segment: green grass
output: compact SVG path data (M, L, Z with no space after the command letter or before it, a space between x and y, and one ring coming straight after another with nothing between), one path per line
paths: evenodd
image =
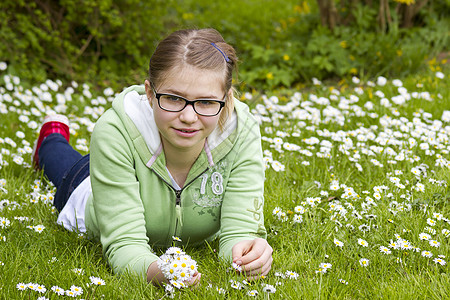
M249 290L257 290L259 299L358 299L373 298L406 299L444 299L449 297L450 281L447 265L436 264L433 259L442 254L447 262L450 254L449 239L441 230L449 230L450 170L450 121L442 121L443 111L450 111L449 74L440 80L432 72L401 80L409 95L428 91L431 101L413 97L400 106L391 101L400 93L390 79L385 86L372 86L366 82L350 87L335 87L340 93L334 97L329 86L311 86L307 92L288 90L269 93L279 102L254 94L252 99L243 99L254 109L258 103L273 108L261 126L261 132L267 139L262 142L267 162L264 212L269 242L274 249L273 269L267 277L238 290L231 288L230 280L244 280L218 259L218 243L185 250L198 262L203 281L197 288L177 291L176 296L185 299L245 299ZM64 94L65 86L50 92L53 100L47 103L42 92L25 90L17 83L0 87L0 146L1 150L0 199L3 205L0 216L10 222L9 226L0 227L0 262L0 299L36 299L42 295L50 299L69 298L57 295L49 289L55 285L67 290L73 285L83 288L84 292L78 299L153 299L168 298L163 289L155 287L133 277L113 275L102 256L100 244L68 231L56 224L57 217L49 203L54 190L42 175L31 168L29 149L37 136L38 126L45 114L56 107L56 93ZM103 108L110 108L110 102L98 97L103 95L83 96L82 85L74 88L73 101L66 101L66 113L74 125L71 142L74 146L86 139L89 145L90 131L87 125L94 123ZM303 93L300 103L311 102L306 111L310 115L301 121L290 111L282 112L281 108L291 101L295 92ZM391 254L382 254L378 248L397 240L397 235L422 250L391 249ZM344 115L343 123L334 115L325 123L324 109L328 106L315 103L314 96L328 98L336 113ZM306 143L311 136L331 143L328 157L318 157L322 145ZM32 282L45 286L47 290L43 295L31 290L19 291L16 284ZM420 239L419 234L427 231L426 226L437 230L430 238L441 243L439 248L431 247L428 242ZM276 138L282 136L282 144L288 142L310 152L287 150L276 146ZM101 277L107 284L96 288L88 285L90 276ZM388 108L381 105L375 91L382 91L393 107ZM405 150L406 160L399 160L385 152L387 146L397 153ZM305 207L302 223L292 223L298 206ZM415 177L412 169L426 163L426 176ZM277 275L288 271L297 272L298 279L283 278ZM274 171L269 160L280 161L285 171ZM263 284L274 285L277 290L273 295L263 292ZM333 206L346 208L347 214L334 216ZM397 177L405 188L398 188L389 180L390 176ZM328 263L333 266L324 273L319 273L320 263ZM427 140L433 153L422 149L419 145ZM28 226L44 225L45 229L40 234ZM424 250L432 251L433 257L428 259L420 254ZM446 166L435 166L440 157L448 162ZM361 257L370 260L367 267L360 266ZM332 190L333 179L339 181L340 189ZM277 206L283 214L280 218L272 213ZM367 241L368 247L359 246L358 238ZM334 238L344 243L344 247L336 247ZM410 148L409 139L416 139L417 145ZM423 183L423 191L416 191L417 183ZM360 95L353 90L356 86L363 87ZM24 162L14 162L15 155L22 157ZM426 219L433 219L437 225L429 226ZM380 199L376 199L375 189L381 189ZM373 110L364 106L369 101L373 102ZM308 204L309 197L315 198L314 206ZM376 205L366 204L369 196ZM347 100L356 100L355 95L360 99L346 105ZM87 107L91 107L98 115L93 115ZM443 214L440 221L434 213ZM29 217L20 222L16 217ZM347 137L349 147L343 149ZM320 118L311 117L320 111ZM345 187L352 196L345 196ZM221 295L217 289L222 289L227 292ZM20 130L25 136L15 135ZM78 275L73 269L82 269ZM297 105L294 109L306 109Z

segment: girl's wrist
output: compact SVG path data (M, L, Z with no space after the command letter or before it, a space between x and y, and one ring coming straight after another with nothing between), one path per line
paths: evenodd
M147 270L147 282L151 283L158 286L162 285L162 283L166 283L168 282L161 271L158 266L157 261L154 261L154 262L150 264Z

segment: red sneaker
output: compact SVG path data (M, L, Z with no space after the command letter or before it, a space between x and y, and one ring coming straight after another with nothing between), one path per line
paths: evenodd
M41 127L39 136L35 144L33 149L32 156L33 164L35 168L39 169L39 160L38 153L41 145L44 139L51 134L55 133L59 133L63 135L65 139L69 142L70 137L69 126L69 121L67 117L63 115L55 114L57 115L50 115L45 117L43 123Z

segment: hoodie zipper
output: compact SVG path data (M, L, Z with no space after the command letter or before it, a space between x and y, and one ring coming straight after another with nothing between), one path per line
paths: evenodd
M153 172L168 186L175 192L176 199L175 204L175 210L177 211L181 205L181 195L182 191L186 188L198 178L204 174L208 169L209 168L207 168L187 184L186 184L179 190L176 189L154 170L152 169ZM174 237L177 231L178 223L178 214L176 217L175 229L172 234Z

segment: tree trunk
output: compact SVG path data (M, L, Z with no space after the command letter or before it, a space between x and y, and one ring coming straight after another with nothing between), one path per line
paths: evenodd
M334 29L338 22L338 15L334 0L317 0L317 1L319 8L321 22L322 26L327 27L332 30Z
M409 28L413 27L414 23L414 18L418 13L428 2L428 0L419 0L413 4L408 5L404 4L400 5L397 9L399 16L401 16L401 27L405 28Z
M377 18L381 31L381 32L385 32L392 22L392 18L391 18L389 5L388 0L380 0L378 17Z

